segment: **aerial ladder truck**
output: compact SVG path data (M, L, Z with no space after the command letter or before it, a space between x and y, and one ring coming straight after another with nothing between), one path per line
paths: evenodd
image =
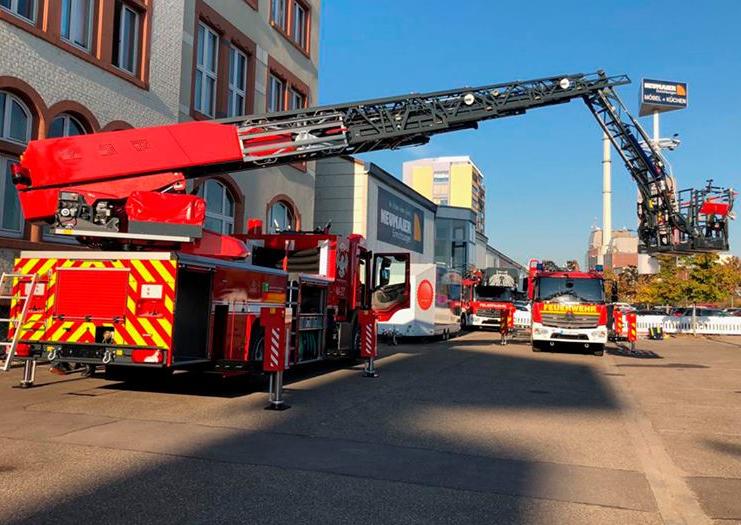
M261 221L251 221L245 235L221 235L204 229L205 202L187 191L188 180L228 172L245 172L263 167L426 144L435 134L475 128L481 121L524 114L528 110L583 99L623 159L640 192L638 234L643 252L679 254L727 250L733 191L712 186L675 194L663 157L619 99L615 88L630 82L627 76L608 76L602 71L419 94L212 121L191 122L98 134L32 141L11 173L26 220L49 224L56 234L72 236L93 251L22 252L11 275L5 277L12 282L11 322L5 369L13 358L35 363L41 355L65 362L163 368L198 366L248 369L267 355L264 332L258 324L263 313L281 305L296 313L305 299L310 316L292 320L287 361L299 364L302 350L313 359L357 354L358 347L375 345L375 321L409 305L408 254L373 255L364 249L362 239L340 239L327 231L263 233ZM301 326L319 334L301 350ZM715 234L706 236L706 228L712 217ZM361 317L367 332L358 328Z

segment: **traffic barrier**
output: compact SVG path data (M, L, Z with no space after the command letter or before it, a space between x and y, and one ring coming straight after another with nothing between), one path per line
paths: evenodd
M507 345L507 335L509 334L512 324L513 320L511 318L510 313L508 309L504 309L501 313L500 322L500 334L501 338L500 343L502 345Z
M623 337L624 323L624 314L619 308L615 308L613 312L614 332L616 339Z
M287 355L286 348L287 341L286 310L282 307L261 307L260 322L264 330L263 370L270 373L270 399L266 410L284 410L291 407L283 401L283 374L286 367L286 359Z
M361 311L358 315L358 326L360 333L360 356L368 360L363 372L363 377L376 378L378 377L375 367L375 359L377 355L377 326L375 313L371 310L366 311Z
M741 335L741 317L696 317L696 328L693 332L692 316L679 317L660 315L637 315L637 335L647 335L651 327L661 328L665 334L690 334L695 333L705 335ZM515 314L515 325L519 328L529 328L531 321L530 312L518 310ZM623 330L626 325L623 321Z
M627 340L631 346L631 350L635 350L635 343L637 339L637 316L635 312L627 312L625 315L626 319L627 331Z

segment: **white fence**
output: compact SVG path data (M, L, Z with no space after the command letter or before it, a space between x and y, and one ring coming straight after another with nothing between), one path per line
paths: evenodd
M531 320L531 316L529 311L515 310L514 323L516 328L530 328Z
M637 326L639 335L647 333L649 328L654 327L662 327L665 333L690 333L721 335L741 335L741 317L695 317L695 328L693 331L692 316L675 317L671 316L649 315L637 316Z
M662 327L665 333L678 334L693 334L691 333L714 335L741 335L741 317L696 317L696 327L693 331L691 316L679 317L654 315L637 316L637 328L639 334L647 334L650 327ZM515 313L515 326L519 328L530 328L530 312L518 310ZM627 324L624 319L624 331L627 330Z

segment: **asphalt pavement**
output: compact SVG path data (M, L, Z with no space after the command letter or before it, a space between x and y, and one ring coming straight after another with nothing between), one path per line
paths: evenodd
M291 410L268 412L265 380L178 373L167 382L118 382L72 375L59 378L40 368L36 388L16 389L20 368L0 377L0 523L413 523L724 524L741 524L741 338L681 338L639 342L635 355L613 347L603 358L564 349L534 354L525 341L501 347L496 334L475 332L452 340L382 347L378 379L362 378L359 368L336 362L289 372L286 394Z

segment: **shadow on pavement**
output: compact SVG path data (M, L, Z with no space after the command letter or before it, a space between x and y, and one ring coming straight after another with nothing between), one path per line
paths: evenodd
M632 350L630 348L617 344L619 345L606 347L606 351L611 355L633 358L644 359L664 359L661 355L649 350L642 350L638 349Z
M510 458L528 456L515 442L493 446L485 436L503 413L514 410L618 411L620 406L603 379L587 364L562 362L532 355L499 354L489 339L457 340L444 345L385 347L385 357L397 358L380 361L381 379L363 380L358 372L325 365L291 373L288 382L294 386L288 400L294 407L284 413L254 412L256 403L248 402L257 391L240 383L219 385L205 376L175 375L165 391L149 385L147 390L195 396L244 397L244 405L226 400L217 425L147 420L147 414L64 435L64 443L88 446L104 455L111 448L156 454L145 468L125 470L104 483L80 489L61 501L50 500L33 514L12 523L152 523L236 523L517 523L527 520L522 497L561 501L575 501L609 507L651 506L631 493L643 477L631 471L615 471L607 481L599 469ZM139 390L148 386L117 383L102 388ZM236 422L248 417L255 427L238 429ZM616 482L617 493L603 490L606 481Z

